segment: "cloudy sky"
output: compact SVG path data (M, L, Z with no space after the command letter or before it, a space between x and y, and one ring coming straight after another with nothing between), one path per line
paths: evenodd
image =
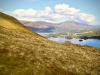
M4 12L13 16L20 20L24 20L39 21L56 22L62 22L68 20L74 20L78 22L85 23L93 25L100 25L100 0L0 0L0 11L3 12Z

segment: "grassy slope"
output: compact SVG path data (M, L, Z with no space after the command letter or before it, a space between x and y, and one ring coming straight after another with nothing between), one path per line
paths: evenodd
M32 31L21 23L16 19L13 17L8 15L1 12L0 13L0 26L4 27L11 30L23 33L28 34L36 35L37 37L37 35L40 36L34 32L33 34L33 31Z
M93 47L76 45L69 43L63 43L65 44L50 41L44 38L36 36L30 34L26 34L14 31L15 30L12 30L8 27L5 28L0 21L0 75L79 75L100 75L100 48L97 48ZM10 21L9 19L9 23L13 23ZM34 34L33 32L32 34Z

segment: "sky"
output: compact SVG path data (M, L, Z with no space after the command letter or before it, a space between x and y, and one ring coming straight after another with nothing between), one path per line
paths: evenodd
M84 23L92 25L100 25L100 7L99 9L100 5L100 0L0 0L0 11L8 14L11 15L20 20L37 21L43 21L57 23L63 22L68 20L72 20L82 23Z

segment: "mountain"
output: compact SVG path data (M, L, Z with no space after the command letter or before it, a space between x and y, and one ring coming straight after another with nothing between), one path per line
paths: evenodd
M62 43L54 42L42 37L36 33L31 31L30 29L19 23L20 22L11 16L1 13L0 16L0 75L100 75L100 48L88 46L87 45L83 46L75 44L69 43L71 42Z
M55 29L59 29L58 30L64 28L64 29L73 28L88 28L86 27L90 28L94 26L89 25L76 22L71 20L72 21L68 20L70 21L67 21L59 23L52 23L40 21L33 22L31 21L26 21L22 20L24 21L20 20L21 23L28 27L32 28L36 28L45 29L51 27L53 27L54 28L52 32L56 31L55 30ZM61 31L62 30L60 30L60 31ZM38 31L37 30L37 32L38 32ZM59 32L58 31L58 33L59 33Z
M40 21L32 22L33 21L28 21L20 20L21 23L28 27L32 29L33 27L34 31L39 32L41 31L35 30L35 28L40 29L44 29L44 30L46 33L45 29L52 27L52 31L50 32L54 32L59 33L64 31L65 33L67 29L68 33L70 30L76 30L77 32L78 28L80 30L87 30L96 29L100 29L100 25L95 26L81 23L79 23L75 21L71 20L59 23L52 23Z
M48 33L52 32L55 28L55 26L56 24L45 22L41 21L31 22L33 21L28 21L20 20L21 23L28 27L32 30L36 32Z
M68 38L69 37L74 38L75 36L75 38L79 37L77 38L86 37L91 37L95 36L100 38L100 27L99 26L95 26L86 24L79 23L74 21L66 21L64 22L63 22L58 25L57 26L53 31L53 33L54 33L58 34L56 36L64 36ZM56 34L53 35L54 37L55 35Z
M58 25L57 26L53 32L59 33L66 32L73 32L74 33L80 30L81 31L86 30L84 31L88 30L95 29L97 28L91 25L85 24L84 24L73 21L67 21L63 22Z
M48 28L50 26L54 26L56 24L46 22L40 21L34 21L36 22L30 21L20 20L21 23L27 26L32 27L44 28Z
M28 27L32 30L38 33L52 33L44 36L48 37L47 36L49 37L54 36L62 36L62 35L66 37L72 37L70 38L77 37L85 37L83 36L89 37L96 36L100 36L100 25L96 26L85 24L79 23L75 21L70 20L68 21L67 21L59 23L51 23L39 21L35 22L24 21L20 21L21 23Z

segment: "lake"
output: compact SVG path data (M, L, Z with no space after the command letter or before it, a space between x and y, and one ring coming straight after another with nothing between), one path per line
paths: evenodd
M61 37L56 37L58 38L52 37L48 38L48 39L59 42L64 42L69 41L74 44L89 45L90 46L100 47L100 39L85 39L87 40L82 39L82 41L78 41L81 40L77 38L69 39Z

